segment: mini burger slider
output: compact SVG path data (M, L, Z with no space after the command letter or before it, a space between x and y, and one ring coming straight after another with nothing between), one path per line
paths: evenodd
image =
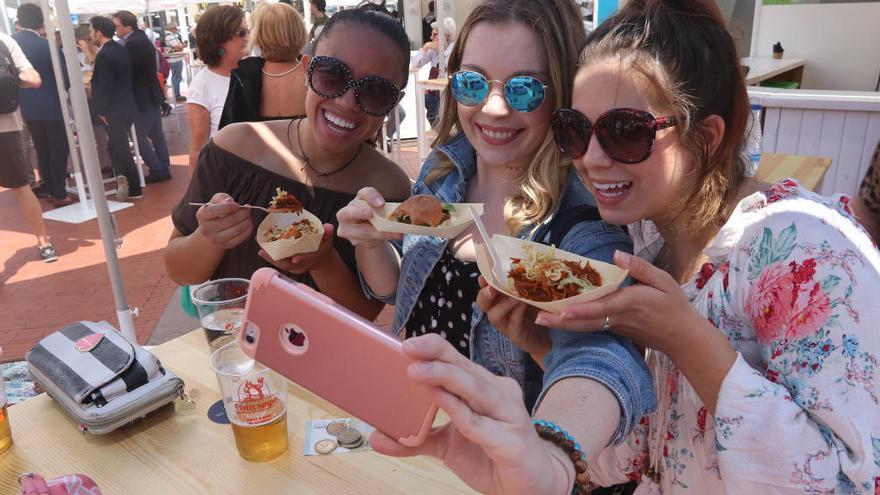
M429 195L416 195L409 198L398 206L389 216L388 218L402 223L430 227L436 227L450 218L450 213L455 211L454 206L448 203L441 203L436 197Z

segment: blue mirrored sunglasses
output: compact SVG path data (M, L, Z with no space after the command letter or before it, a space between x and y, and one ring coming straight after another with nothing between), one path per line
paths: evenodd
M488 97L491 87L491 83L496 82L503 84L505 98L512 109L524 113L531 112L539 108L544 101L546 84L533 76L521 75L512 77L506 81L490 80L478 72L466 70L462 70L450 75L450 85L452 94L458 103L467 106L476 106L484 102Z

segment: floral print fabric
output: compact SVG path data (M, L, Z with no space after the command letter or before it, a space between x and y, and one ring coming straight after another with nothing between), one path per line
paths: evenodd
M654 415L646 417L623 444L606 448L591 468L591 480L602 485L640 479L654 457L660 473L660 490L665 494L753 494L784 493L880 495L880 277L880 254L862 229L853 222L846 197L826 198L805 190L789 179L744 199L705 251L710 260L691 281L683 286L694 308L727 336L739 356L722 383L715 416L710 415L691 386L666 356L655 352L653 366L661 406Z

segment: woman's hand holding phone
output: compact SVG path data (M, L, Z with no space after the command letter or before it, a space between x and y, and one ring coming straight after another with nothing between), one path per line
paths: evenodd
M574 480L574 466L561 449L539 437L522 402L522 390L512 378L496 376L463 356L439 335L431 334L409 339L402 344L405 354L414 361L406 372L415 382L433 387L433 401L450 416L451 422L429 433L424 443L417 447L406 447L378 431L372 434L370 440L373 449L382 454L399 457L421 455L429 455L440 459L469 486L482 493L506 494L569 493Z
M223 249L232 249L251 237L253 230L253 225L250 210L243 208L229 195L225 193L216 193L206 205L200 207L196 213L196 218L199 224L198 232L216 246Z
M370 249L382 246L386 241L403 239L401 234L379 232L368 220L375 214L371 208L359 202L352 201L351 203L337 212L338 228L338 235L350 241L353 246ZM362 201L374 208L380 208L385 204L385 200L377 190L371 187L366 187L359 190L355 199Z

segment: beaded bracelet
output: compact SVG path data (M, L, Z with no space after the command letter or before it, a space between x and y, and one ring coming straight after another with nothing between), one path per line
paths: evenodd
M586 455L579 445L571 435L554 423L550 421L539 419L533 419L532 422L539 436L543 439L553 443L562 449L573 463L575 468L576 474L575 482L572 491L572 495L586 495L588 492L586 488L589 483L589 476L587 472L587 468Z

